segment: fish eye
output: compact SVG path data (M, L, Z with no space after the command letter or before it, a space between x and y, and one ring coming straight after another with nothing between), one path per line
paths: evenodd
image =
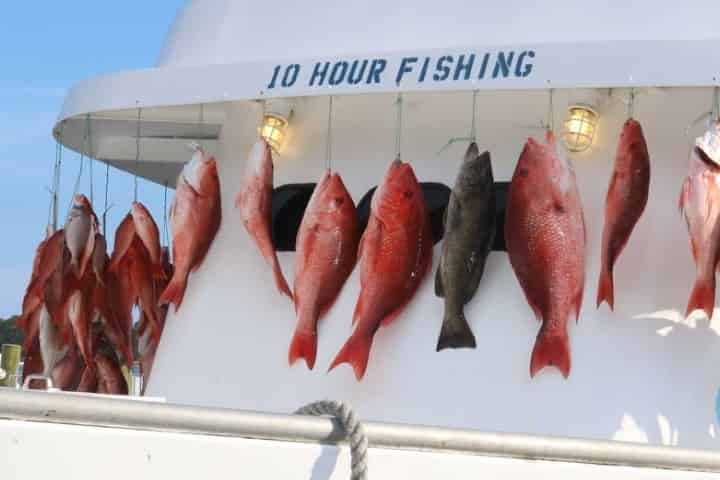
M340 206L343 205L344 201L344 198L340 197L336 197L335 200L336 205Z

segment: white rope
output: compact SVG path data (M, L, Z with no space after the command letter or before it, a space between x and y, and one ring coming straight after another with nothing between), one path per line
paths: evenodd
M298 410L295 414L317 416L328 415L338 418L344 429L349 442L351 455L351 480L367 480L368 476L367 472L368 468L368 452L367 454L368 442L362 424L351 408L343 402L335 401L319 401L310 404Z
M134 201L137 202L138 198L138 173L140 157L140 149L141 127L142 108L138 106L137 113L137 123L136 146L136 153L134 177ZM135 103L139 105L139 101Z
M400 159L401 157L402 128L403 104L402 94L398 93L396 104L397 110L396 115L396 159Z
M326 149L326 168L331 171L332 143L332 123L333 101L333 95L329 96L328 111Z

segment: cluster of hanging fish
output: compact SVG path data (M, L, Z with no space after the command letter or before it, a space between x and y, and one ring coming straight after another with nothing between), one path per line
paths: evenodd
M25 331L26 374L41 373L53 380L54 385L64 390L118 394L127 394L127 385L120 367L139 359L145 379L149 377L168 311L168 303L174 303L177 311L181 305L189 273L200 266L220 225L220 191L215 160L197 147L191 161L185 165L179 177L170 215L173 232L173 267L167 247L161 247L157 225L144 205L136 201L117 229L112 256L107 256L105 239L98 229L98 219L85 195L76 195L64 229L49 233L46 239L38 246L31 277L23 303L23 311L17 324ZM133 322L133 310L137 306L139 319Z
M245 181L236 201L244 224L272 268L278 290L294 300L298 323L288 351L290 365L302 358L312 370L316 357L318 320L329 310L358 260L361 289L353 317L354 330L329 367L349 362L359 380L365 375L373 336L381 325L388 325L400 314L416 292L432 261L432 235L422 192L410 165L397 159L390 166L372 200L370 220L361 237L354 203L338 174L327 170L314 190L297 235L294 292L290 291L277 259L270 233L273 178L272 152L268 144L260 138L251 151ZM531 355L530 376L535 376L543 367L554 366L567 378L572 367L567 323L573 317L578 320L583 298L586 264L586 230L581 200L573 167L548 129L545 143L529 138L516 165L508 193L504 233L509 260L532 311L542 324ZM435 281L436 296L444 298L445 308L437 348L475 348L476 342L464 314L464 307L475 295L496 235L494 180L489 152L480 153L474 141L467 150L445 212L443 244ZM650 158L640 123L631 117L623 125L606 200L597 306L604 302L614 308L613 268L647 204L650 181ZM687 309L701 308L711 315L714 301L715 275L720 254L720 202L720 168L706 151L712 146L717 157L720 129L717 123L693 148L689 178L684 183L681 204L687 220L699 276Z
M351 365L358 380L365 375L374 334L381 326L390 324L402 311L419 287L432 262L432 235L422 191L410 165L397 159L391 163L382 182L373 197L369 222L361 237L356 207L339 174L327 169L315 188L305 211L297 236L296 246L297 256L293 292L289 287L280 268L271 237L271 203L273 184L273 164L271 148L261 137L251 150L245 180L236 200L245 227L272 268L278 290L293 299L297 318L297 326L289 348L289 364L303 358L310 369L314 368L317 348L317 324L333 304L356 263L360 262L360 279L361 289L353 317L354 330L331 364L330 370L343 363Z

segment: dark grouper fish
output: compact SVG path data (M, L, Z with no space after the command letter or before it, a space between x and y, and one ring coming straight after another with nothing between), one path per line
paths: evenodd
M473 298L483 274L487 256L491 250L496 235L494 182L489 152L479 155L477 146L473 141L468 148L449 201L445 215L445 231L441 257L436 274L435 290L437 296L445 299L444 317L437 347L437 352L446 348L475 348L476 344L474 336L466 320L463 307Z

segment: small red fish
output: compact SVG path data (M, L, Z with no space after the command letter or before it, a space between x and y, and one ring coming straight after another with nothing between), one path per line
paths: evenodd
M559 156L552 132L547 132L548 145L542 144L531 138L527 142L517 164L509 189L505 219L505 239L510 262L529 304L542 326L536 340L531 359L530 372L531 378L545 366L556 366L566 379L570 373L571 361L567 324L570 317L578 318L582 302L585 274L585 227L582 206L574 172L568 160Z
M294 284L294 298L295 308L298 318L297 327L289 349L289 361L291 365L300 358L304 358L309 369L313 368L316 359L317 341L317 322L332 305L354 267L355 263L360 232L355 205L340 177L337 173L333 174L327 169L322 179L317 185L306 208L297 237L297 259Z
M85 275L81 281L71 289L66 305L66 314L77 344L79 347L81 355L86 364L87 368L94 369L94 364L92 363L93 353L93 342L91 328L91 323L94 313L93 299L94 295L94 280L92 275Z
M235 205L240 209L241 219L246 229L255 242L262 255L272 268L276 286L279 292L292 298L292 294L283 274L272 241L271 231L272 211L273 167L271 148L264 139L260 138L254 145L247 160L246 175L241 189L236 198Z
M97 370L98 393L102 393L114 395L128 395L128 386L122 373L116 362L106 355L101 353L97 353L94 359L96 364Z
M220 186L215 158L205 155L201 149L197 149L192 159L184 168L178 179L176 192L171 209L170 218L173 235L173 259L175 263L174 273L168 285L160 297L159 304L175 303L176 312L181 306L190 272L195 270L201 265L220 226L221 216Z
M67 247L71 255L70 266L77 279L82 278L91 259L94 250L95 234L97 231L97 219L88 199L83 194L77 194L74 198L73 205L65 225L65 238Z
M624 125L616 153L614 169L606 199L605 223L602 240L601 264L597 298L597 307L605 300L612 311L614 305L613 266L626 244L647 203L650 181L650 160L648 150L640 124L635 119L628 119Z
M715 272L717 268L720 252L720 168L698 147L693 147L690 156L689 172L683 184L679 204L680 208L684 215L689 233L692 251L697 270L696 279L687 307L686 316L696 309L702 309L709 319L713 316L716 284Z
M331 364L330 370L343 363L349 363L353 368L356 378L360 380L365 375L373 337L381 325L388 325L398 317L417 291L432 262L433 239L423 193L410 164L395 160L389 167L382 183L373 196L369 222L360 242L359 252L361 292L353 316L354 331Z
M110 259L109 270L113 272L117 272L120 263L124 258L136 235L135 223L134 222L131 214L127 214L118 226L115 233L115 237L114 248Z
M161 261L161 250L158 227L150 213L144 205L138 202L133 202L131 213L137 235L146 249L149 257L150 265L154 275L160 277L164 276Z

